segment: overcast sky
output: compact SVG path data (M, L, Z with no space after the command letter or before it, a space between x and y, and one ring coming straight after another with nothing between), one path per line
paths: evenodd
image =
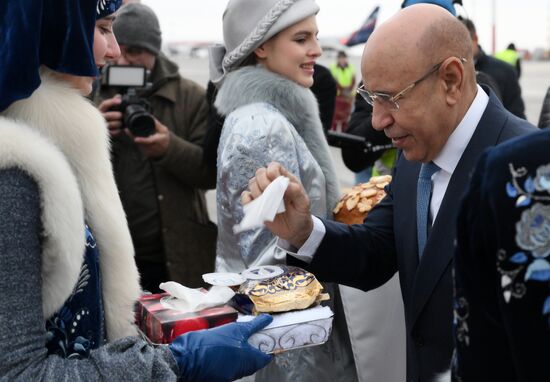
M175 41L222 41L222 16L227 0L142 0L142 2L152 7L159 17L165 43ZM550 0L496 0L496 50L502 49L510 42L515 42L516 46L521 49L548 48L550 37ZM321 37L345 37L360 25L376 5L381 5L379 22L385 20L398 10L403 0L316 0L321 9L317 19ZM476 23L481 44L487 52L491 50L492 0L463 0L465 13Z

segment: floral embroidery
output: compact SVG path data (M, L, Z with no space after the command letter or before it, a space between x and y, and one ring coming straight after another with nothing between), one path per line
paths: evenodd
M73 339L69 333L74 334L77 329L78 322L82 316L91 314L88 310L84 309L73 317L69 309L63 308L59 315L54 317L47 322L48 329L47 334L47 347L50 354L55 354L63 358L74 359L78 359L87 358L92 348L93 342L88 339L81 336L77 336ZM67 316L74 318L72 321L66 321ZM66 322L70 322L69 326Z
M520 221L516 222L516 232L515 241L520 250L509 257L504 250L500 250L497 256L497 268L501 276L501 283L506 303L510 302L512 297L521 298L525 295L527 287L524 283L529 281L550 282L550 264L549 260L550 250L550 205L539 203L550 201L550 172L550 164L538 167L535 178L529 176L528 172L524 167L516 168L511 163L509 167L513 179L506 184L506 192L509 197L516 199L516 208L528 208L522 212ZM550 315L550 294L544 301L542 309L542 315ZM517 276L524 272L523 280Z
M550 164L547 165L543 166L542 166L537 169L537 175L535 181L535 187L537 191L545 191L549 193L550 193Z
M528 210L527 210L522 213L521 221L516 224L516 242L520 248L531 251L533 255L538 258L542 258L547 257L550 252L550 206L537 203Z
M96 12L98 15L102 15L104 11L107 11L111 13L115 11L118 7L120 0L99 0L96 7Z
M497 271L502 275L501 280L501 287L503 291L505 301L509 303L512 297L517 298L521 298L525 295L527 288L520 277L518 281L518 275L525 269L525 265L518 265L516 258L521 256L519 252L509 260L506 251L501 249L497 254Z
M537 176L534 180L530 175L523 181L523 185L520 185L522 178L529 174L524 167L522 167L515 169L512 164L509 164L510 171L513 179L506 184L506 191L508 196L512 198L516 198L516 207L525 207L530 205L532 201L550 201L550 196L540 195L536 194L536 191L546 191L550 194L549 182L550 184L550 165L542 166L537 169ZM544 168L548 168L545 171Z
M68 301L71 301L77 294L81 293L88 284L88 282L90 278L90 273L89 269L88 264L84 263L81 269L77 283L74 290L73 294L70 296Z
M463 297L455 299L454 306L454 317L455 333L457 341L464 343L465 346L468 346L470 342L469 329L467 321L469 316L469 306L468 301Z
M84 259L78 279L73 291L59 311L46 321L47 340L46 344L49 354L55 354L63 358L74 359L88 358L91 350L96 348L104 342L104 333L103 310L101 296L101 281L99 265L99 255L94 238L88 226L86 226L86 249L84 255Z

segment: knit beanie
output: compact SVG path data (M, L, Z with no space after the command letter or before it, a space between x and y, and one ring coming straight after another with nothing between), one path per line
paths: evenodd
M424 3L437 5L442 7L449 11L453 16L456 16L456 11L453 4L453 0L405 0L402 4L402 8L408 7L408 6L416 4Z
M113 24L113 31L119 44L134 47L145 49L155 55L159 54L161 47L161 33L158 19L153 10L149 7L140 3L129 3L121 8Z
M279 32L317 13L320 9L314 0L230 0L223 15L223 26L224 44L210 48L210 79L215 85L222 82L225 74L237 68L253 51Z

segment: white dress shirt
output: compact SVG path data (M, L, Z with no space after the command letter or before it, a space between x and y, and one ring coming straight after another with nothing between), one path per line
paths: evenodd
M441 151L433 161L440 169L432 175L433 187L432 195L430 203L430 211L434 223L452 175L473 135L489 101L489 97L478 84L477 86L477 93L475 98L462 120L450 136ZM313 220L313 230L306 242L298 251L286 241L279 238L278 242L278 246L290 254L298 259L310 263L316 251L323 239L326 232L325 226L319 218L312 216Z

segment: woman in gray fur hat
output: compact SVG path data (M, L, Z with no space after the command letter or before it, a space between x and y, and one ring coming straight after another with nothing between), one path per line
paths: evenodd
M233 234L233 226L242 220L243 211L239 198L258 168L265 166L272 161L277 161L299 177L310 197L312 210L318 216L329 217L340 196L340 189L328 145L324 136L316 99L309 89L313 83L314 64L322 52L316 37L318 31L315 16L320 8L313 0L230 0L223 16L224 44L211 48L210 59L211 80L218 88L215 106L220 114L226 117L218 147L217 170L217 208L218 214L217 271L238 272L252 266L285 263L287 253L276 246L277 239L265 228L254 229L237 235ZM256 374L256 381L356 381L357 377L338 288L334 285L324 285L331 295L335 317L331 339L321 346L292 351L276 356L270 365Z

